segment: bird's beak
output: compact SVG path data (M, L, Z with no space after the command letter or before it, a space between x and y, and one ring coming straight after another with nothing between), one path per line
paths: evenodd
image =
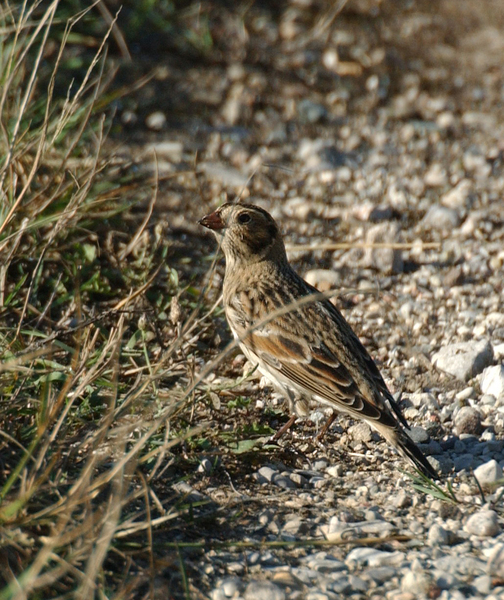
M217 211L205 216L198 221L199 224L214 231L218 231L225 228L225 224L220 215L218 211Z

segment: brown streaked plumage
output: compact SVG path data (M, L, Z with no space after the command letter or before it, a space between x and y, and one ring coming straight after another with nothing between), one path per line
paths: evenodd
M248 359L258 365L259 370L289 402L291 411L300 416L306 416L314 407L322 405L365 421L376 430L421 471L432 478L438 478L434 469L405 431L408 426L374 362L348 323L332 303L317 296L317 290L304 281L289 265L279 227L269 213L255 205L227 203L200 220L200 224L212 230L221 243L226 259L226 268L223 291L225 311L231 329Z

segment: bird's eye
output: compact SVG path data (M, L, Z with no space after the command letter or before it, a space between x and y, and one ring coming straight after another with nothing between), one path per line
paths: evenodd
M238 222L242 224L248 223L251 219L250 215L249 214L244 212L244 213L239 214L237 218Z

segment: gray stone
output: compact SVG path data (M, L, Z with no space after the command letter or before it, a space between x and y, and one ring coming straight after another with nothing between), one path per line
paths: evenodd
M371 522L375 522L376 521L380 522L382 521L380 509L378 507L374 506L375 507L370 507L364 510L364 517L365 521Z
M483 575L478 577L473 580L472 585L481 595L487 596L491 591L493 587L492 582L492 578L488 575Z
M301 474L297 473L294 472L289 475L290 479L295 483L297 487L302 487L307 484L307 480Z
M282 534L286 533L289 534L295 535L299 533L303 534L307 532L309 527L308 523L300 516L295 516L288 520L287 520L282 529Z
M396 575L396 569L391 567L384 566L380 567L371 568L367 569L363 574L366 578L370 579L378 583L382 583L387 581L391 579Z
M397 508L402 509L400 508L405 508L411 505L412 503L411 493L406 492L405 490L401 489L393 496L392 501L393 505Z
M487 569L488 574L500 578L504 578L504 543L499 542L488 551L487 556L488 556Z
M327 112L326 108L322 105L318 103L312 101L308 99L302 99L298 104L297 110L300 121L307 123L313 124L327 117Z
M484 463L478 467L474 470L474 474L481 486L490 486L503 477L503 472L502 468L497 461L493 459L489 461Z
M220 585L220 588L226 598L232 598L237 595L238 595L241 589L242 585L241 580L237 577L230 577L223 580Z
M434 455L442 454L443 450L440 444L436 440L430 439L427 444L421 443L417 443L418 446L424 454L429 456Z
M497 399L493 395L489 394L483 394L480 399L480 404L490 406L494 406L496 403Z
M461 575L478 575L484 573L486 567L484 562L472 556L463 555L459 554L455 556L444 556L434 561L434 565L436 569L445 573L449 573L453 574L457 573Z
M438 571L434 571L433 577L436 585L439 589L443 590L447 590L458 585L460 581L451 573L445 573Z
M419 392L410 394L408 398L415 408L420 408L425 407L431 409L439 409L439 404L436 398L432 393L426 392Z
M462 179L454 188L441 197L441 203L445 206L451 209L457 209L466 208L471 191L472 185L471 181L467 179Z
M401 250L396 248L376 248L370 247L365 249L364 262L365 266L376 268L384 273L401 273L403 270L403 258ZM375 225L368 230L365 240L366 244L370 244L393 242L400 242L400 226L395 222L386 222Z
M484 431L483 432L480 437L481 440L487 442L492 442L496 441L495 436L495 434L493 430L489 428ZM488 443L487 446L489 446Z
M450 541L450 532L445 529L440 525L435 522L429 529L427 538L429 545L434 546L447 545Z
M332 477L343 477L345 470L344 466L340 464L338 464L327 468L326 471L327 474Z
M422 221L424 225L437 230L445 230L450 231L458 226L461 220L458 212L454 209L439 205L432 205L427 212Z
M276 585L269 581L256 581L252 580L248 585L245 591L244 596L245 600L285 600L285 594L283 590Z
M480 537L492 537L496 535L500 532L500 527L497 514L495 511L483 509L470 516L464 526L464 530L473 535L476 535Z
M316 558L312 560L308 561L308 566L316 571L324 573L330 573L342 571L347 571L347 566L343 562L331 557L327 557L325 558Z
M372 432L370 426L363 422L361 422L351 426L348 430L349 435L351 435L354 441L366 443L370 442L372 439Z
M498 399L504 399L504 364L491 366L483 371L480 382L481 391L485 394L491 395Z
M474 463L474 458L473 454L466 453L461 455L454 458L454 470L457 472L464 470L468 470L472 468Z
M432 356L432 362L437 368L450 374L462 381L466 381L482 372L484 368L490 364L493 358L493 350L489 340L478 340L480 341L462 342L448 345L442 348Z
M417 444L424 443L428 443L430 438L429 434L423 427L417 426L412 426L408 432L409 437Z
M364 579L355 575L348 575L348 581L350 585L351 593L359 592L363 593L367 592L369 585Z
M342 594L346 595L353 592L351 584L347 575L338 578L334 581L329 584L327 590L338 594L338 596Z
M440 474L447 474L451 472L453 468L453 462L448 456L440 454L441 455L430 456L429 461L436 471Z
M270 468L272 467L261 467L257 473L263 480L271 482L275 476L279 474L277 470Z
M273 484L283 489L296 489L297 487L296 483L289 477L283 474L277 474L273 476L272 481Z
M228 573L232 573L238 575L244 574L243 573L245 569L245 565L243 563L234 561L234 562L227 563L226 568L228 572Z
M327 484L329 480L327 480L324 478L320 476L316 476L311 478L309 483L316 489L323 487Z
M421 566L420 562L416 558L412 564L411 568L405 572L401 581L401 590L406 593L411 593L416 596L426 595L431 585L431 579Z
M187 482L181 481L173 484L173 489L177 492L183 495L186 502L193 503L200 502L204 500L208 500L207 496L198 491L194 489Z
M316 590L309 592L306 597L306 600L332 600L333 596L333 594L330 595L317 590Z
M304 566L297 567L293 567L292 572L293 576L303 583L308 585L311 584L312 580L317 578L320 575L314 570Z
M454 421L456 430L459 436L462 434L478 435L482 432L481 414L478 410L472 407L466 406L460 409L455 416Z

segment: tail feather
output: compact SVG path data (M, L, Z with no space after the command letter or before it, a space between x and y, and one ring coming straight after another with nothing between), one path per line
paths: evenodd
M410 460L415 467L425 475L431 479L440 479L438 474L422 452L405 431L397 428L393 429L385 426L380 427L376 422L372 424L382 436L394 446L402 456Z

